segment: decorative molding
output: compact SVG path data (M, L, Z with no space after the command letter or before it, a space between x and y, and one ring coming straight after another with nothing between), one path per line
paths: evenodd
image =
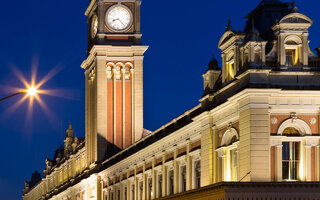
M310 120L310 124L314 125L315 123L316 125L317 121L315 117L312 117Z
M278 119L276 117L272 117L274 118L271 118L271 123L273 124L277 124L278 123Z

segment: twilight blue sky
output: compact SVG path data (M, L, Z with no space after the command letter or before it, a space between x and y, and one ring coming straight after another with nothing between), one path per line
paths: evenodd
M1 30L0 35L1 44L0 57L0 97L13 93L8 86L17 87L22 85L13 72L17 67L25 77L30 78L32 65L38 65L37 79L41 79L53 69L61 70L42 87L48 89L57 89L59 97L41 96L43 100L51 110L49 114L43 111L39 104L35 103L32 114L28 115L28 103L26 102L13 112L8 113L7 109L22 98L15 97L0 103L0 161L0 199L11 200L21 199L24 180L29 179L34 170L43 171L46 156L53 157L54 151L62 144L68 123L72 123L77 136L84 137L84 71L79 67L86 56L86 19L84 12L90 0L57 0L53 1L33 0L2 1L0 17ZM234 29L243 29L245 24L245 16L259 4L260 0L249 0L243 1L231 0L227 1L205 0L200 1L182 0L164 0L160 1L150 0L143 0L142 7L142 24L143 42L150 47L145 55L144 74L144 99L145 129L154 130L196 105L202 94L202 76L213 52L220 62L219 50L217 48L218 41L224 32L228 16L230 16ZM307 15L315 21L310 30L311 49L315 49L320 43L320 18L318 13L320 2L315 0L297 0L299 11Z

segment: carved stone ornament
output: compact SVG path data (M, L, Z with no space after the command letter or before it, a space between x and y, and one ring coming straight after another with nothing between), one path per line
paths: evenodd
M113 75L112 71L112 67L108 66L106 70L107 75L107 79L110 80L112 80L112 75Z
M130 80L130 69L126 67L124 70L125 81L126 80Z
M223 158L221 157L225 157L225 152L222 150L221 150L216 153L218 153L218 157Z
M290 114L292 122L293 123L295 123L297 119L298 118L296 113L294 112L290 113Z
M115 74L116 80L121 80L121 68L119 67L117 67L115 71Z
M278 119L276 117L272 117L274 118L271 118L271 123L273 124L277 124L278 123Z
M317 121L316 118L314 118L314 117L310 119L310 124L314 125L314 123L315 125Z
M231 131L231 129L233 126L232 127L232 122L230 122L228 126L228 130Z

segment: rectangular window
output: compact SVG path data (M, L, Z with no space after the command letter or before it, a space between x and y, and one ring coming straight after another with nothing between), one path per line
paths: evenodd
M147 200L151 200L152 196L152 178L149 178L148 181L148 191Z
M181 176L181 192L185 192L186 190L186 166L182 166L181 169L180 178Z
M135 186L133 183L131 186L131 200L134 200L135 198Z
M236 149L232 149L231 151L230 149L230 163L231 167L230 165L231 169L231 181L237 181L237 164L238 160L237 151Z
M162 196L162 174L158 175L158 198L161 198Z
M292 49L286 49L286 66L292 67L293 66L294 56L294 50Z
M110 200L114 200L113 191L110 190Z
M127 200L127 187L125 185L124 190L124 200Z
M298 180L298 168L299 164L300 148L300 142L283 142L282 145L283 145L282 150L282 175L283 180L291 181L294 180Z
M143 184L142 180L139 184L139 200L142 200L143 192Z
M200 160L196 161L195 160L194 166L195 164L194 169L195 184L195 188L200 188L201 186L201 164Z
M117 195L117 200L120 200L120 189L117 189L117 193L116 191Z
M226 76L227 80L227 81L231 81L234 77L235 76L234 67L234 62L230 63L229 61L227 64L227 78Z
M286 66L291 67L295 66L299 66L299 56L298 54L299 50L298 48L296 49L286 49Z
M168 185L169 189L168 187L169 195L175 194L174 193L174 174L172 169L170 172L169 170L168 177L168 181L169 183Z

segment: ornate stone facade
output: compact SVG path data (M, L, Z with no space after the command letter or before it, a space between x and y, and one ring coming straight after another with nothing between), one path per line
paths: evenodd
M198 105L153 132L143 130L143 78L143 55L147 48L141 44L140 23L140 0L97 1L92 0L86 13L89 24L93 20L88 32L95 35L88 42L88 57L81 66L85 70L86 92L86 140L74 138L71 124L66 133L65 145L57 150L53 160L47 158L43 179L36 173L30 182L26 181L23 200L51 199L56 200L125 200L178 199L320 199L320 140L319 129L320 87L320 58L311 51L308 40L308 29L314 21L300 13L293 3L283 3L277 0L264 0L247 17L248 21L243 31L233 30L230 20L218 45L222 52L222 69L218 68L218 63L214 58L210 61L208 69L204 75L204 94ZM113 30L103 22L106 12L118 6L126 10L133 19L124 30ZM96 26L97 30L90 29Z

